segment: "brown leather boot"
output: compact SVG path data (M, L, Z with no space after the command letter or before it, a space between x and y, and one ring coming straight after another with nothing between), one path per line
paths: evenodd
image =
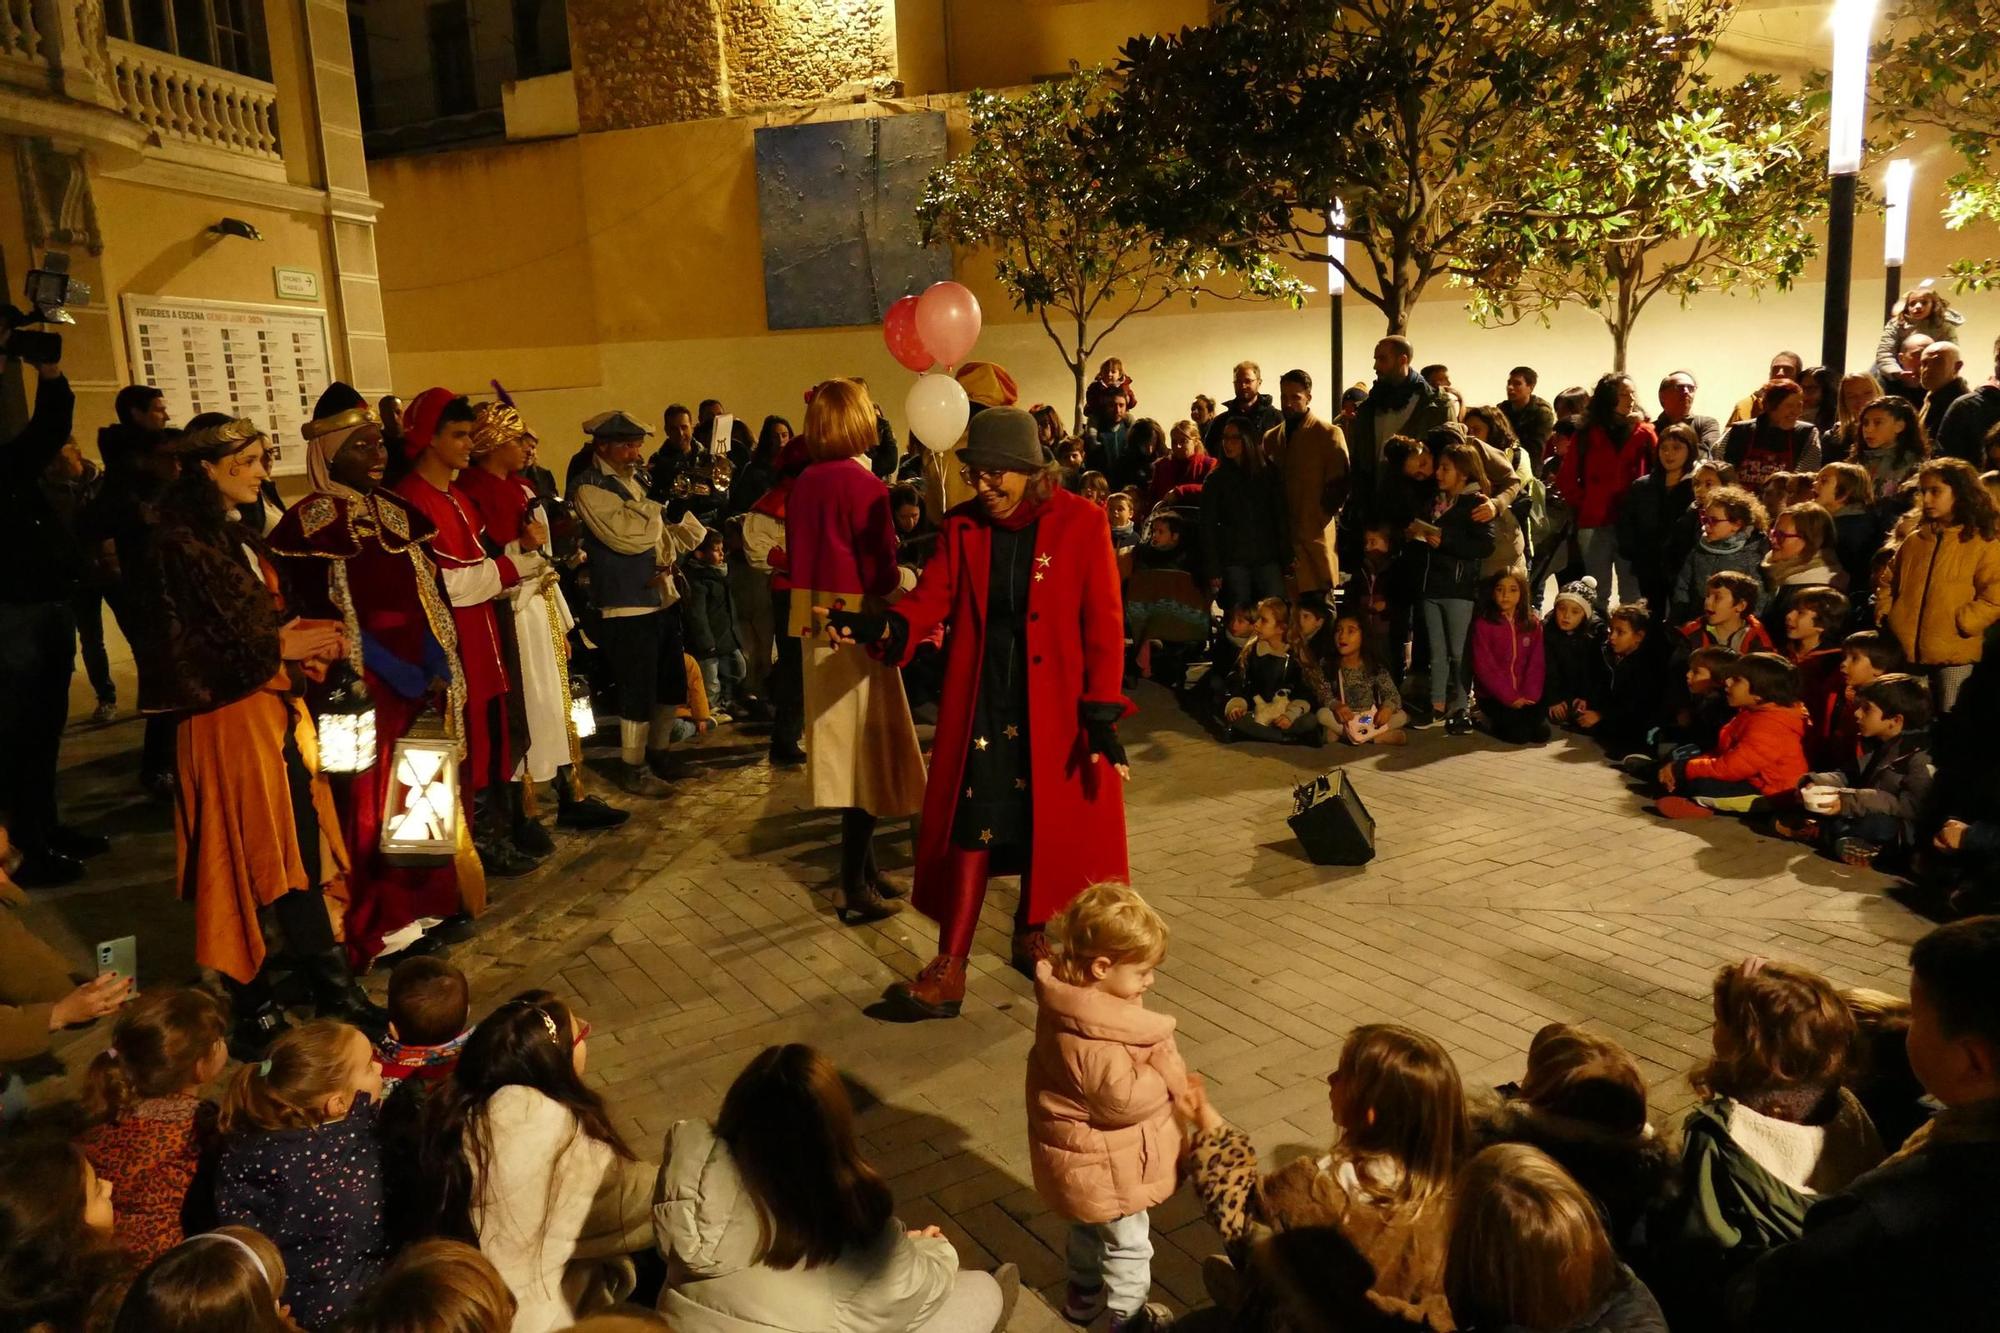
M1018 929L1012 934L1011 965L1031 981L1035 979L1037 963L1052 957L1043 926L1037 925Z
M919 1018L950 1018L959 1015L965 993L967 958L938 955L924 968L913 982L893 984L886 995L890 1003Z

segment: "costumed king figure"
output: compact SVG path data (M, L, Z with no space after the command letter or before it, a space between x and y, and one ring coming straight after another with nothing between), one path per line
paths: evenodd
M514 843L533 856L545 856L555 849L548 833L530 810L525 795L527 784L556 788L559 800L558 823L568 828L597 829L621 825L629 815L581 792L576 761L579 757L571 722L567 635L575 623L552 564L535 577L524 578L496 600L504 659L514 688L510 693L511 727L525 742L507 790L508 811ZM529 552L549 550L550 524L532 483L518 475L525 464L531 435L513 405L503 402L477 406L472 439L473 464L456 481L475 507L490 555L513 560Z
M1019 874L1023 881L1014 924L1012 962L1028 976L1047 952L1042 925L1091 883L1130 879L1122 788L1130 773L1115 724L1133 709L1122 693L1123 623L1115 557L1104 511L1063 490L1045 460L1030 413L1001 406L976 414L958 456L975 498L953 508L916 588L882 616L831 611L829 632L843 642L863 642L886 661L902 663L941 625L946 629L944 683L918 840L914 903L941 926L938 954L913 982L892 986L888 1001L909 1017L955 1017L964 998L967 960L989 876Z
M422 918L452 921L445 937L462 932L464 918L484 910L484 874L470 850L453 864L423 867L390 865L381 854L383 786L395 745L429 708L444 713L457 733L464 692L453 616L427 549L436 534L434 525L397 494L381 486L387 457L381 420L352 387L336 381L321 397L304 432L310 493L282 516L266 540L301 614L345 626L352 660L369 692L381 762L366 771L331 779L341 826L353 862L345 929L350 965L363 970L381 950L384 936Z
M437 528L430 552L442 574L457 633L465 688L465 759L460 782L473 814L473 841L487 876L503 878L530 873L539 861L514 844L507 802L507 784L513 773L515 744L506 703L510 683L502 653L494 600L525 579L539 578L548 565L537 551L496 558L487 555L477 509L452 478L470 464L475 413L468 401L444 388L430 388L413 398L403 416L403 449L413 468L394 489Z

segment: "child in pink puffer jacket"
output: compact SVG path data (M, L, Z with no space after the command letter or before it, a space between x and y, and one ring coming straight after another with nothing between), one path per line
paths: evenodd
M1026 1081L1033 1182L1044 1201L1073 1223L1068 1244L1069 1286L1063 1314L1083 1324L1108 1306L1113 1333L1147 1333L1171 1319L1166 1308L1148 1303L1152 1251L1147 1210L1174 1194L1182 1137L1172 1103L1187 1096L1187 1072L1176 1047L1174 1018L1145 1010L1142 1000L1166 951L1167 925L1135 891L1123 884L1098 884L1086 890L1045 927L1053 958L1037 965L1038 1023Z

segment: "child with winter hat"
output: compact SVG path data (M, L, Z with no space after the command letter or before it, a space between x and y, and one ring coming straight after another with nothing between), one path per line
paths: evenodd
M1032 1176L1041 1198L1072 1223L1068 1245L1069 1283L1063 1314L1081 1324L1109 1308L1113 1333L1147 1333L1171 1322L1166 1308L1147 1302L1151 1287L1149 1211L1175 1193L1182 1136L1173 1105L1188 1096L1187 1072L1174 1040L1175 1019L1146 1010L1143 999L1166 952L1168 927L1136 891L1121 883L1090 886L1046 926L1052 957L1036 965L1037 1024L1026 1084Z
M1600 690L1605 669L1603 657L1603 627L1595 613L1596 579L1588 576L1562 586L1548 615L1544 619L1544 684L1541 703L1552 724L1576 726L1576 715L1584 710L1587 700Z

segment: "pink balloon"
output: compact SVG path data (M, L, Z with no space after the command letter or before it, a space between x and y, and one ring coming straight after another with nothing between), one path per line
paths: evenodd
M962 363L973 348L981 331L982 317L977 299L969 289L956 282L946 281L931 285L919 299L916 312L916 327L924 346L939 365L956 366Z
M920 297L907 295L893 302L883 318L883 333L885 344L894 358L906 368L920 373L929 369L934 361L917 330L917 320Z

